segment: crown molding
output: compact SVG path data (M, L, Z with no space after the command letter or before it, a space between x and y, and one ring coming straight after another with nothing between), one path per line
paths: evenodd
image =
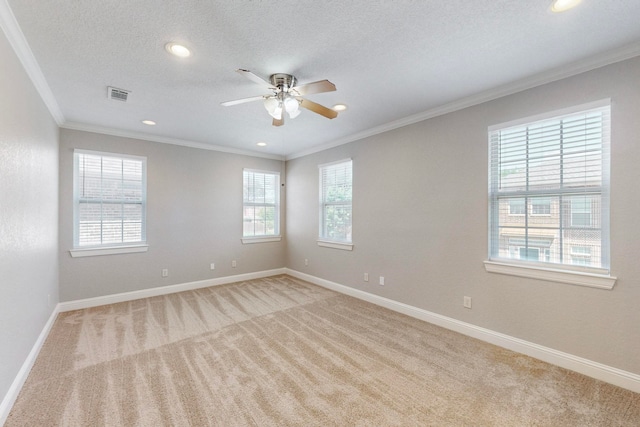
M4 32L9 42L43 101L53 118L59 126L64 122L64 116L27 42L13 13L6 0L0 0L0 27Z
M312 154L399 128L429 119L477 105L529 89L576 75L635 57L640 55L640 41L563 66L508 84L475 94L429 110L384 124L337 140L286 156L286 161Z
M236 149L228 147L173 138L162 137L154 135L128 131L105 127L74 122L65 122L59 126L65 129L89 132L107 135L134 139L168 144L213 151L223 152L227 153L282 161L286 159L283 156L273 154L259 153L247 150Z

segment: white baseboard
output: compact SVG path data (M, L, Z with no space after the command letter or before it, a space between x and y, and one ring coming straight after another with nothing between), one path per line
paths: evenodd
M4 397L0 405L0 426L4 425L5 422L8 417L12 407L16 400L22 387L23 386L48 335L52 327L59 312L59 303L54 309L26 359Z
M615 368L570 354L477 326L393 300L323 279L290 269L285 269L287 274L306 281L389 309L486 342L529 356L629 390L640 394L640 375Z
M210 279L173 285L159 287L109 295L65 302L59 304L60 308L59 311L63 312L93 307L150 297L175 293L185 291L227 284L237 282L285 274L286 270L285 268L276 269Z

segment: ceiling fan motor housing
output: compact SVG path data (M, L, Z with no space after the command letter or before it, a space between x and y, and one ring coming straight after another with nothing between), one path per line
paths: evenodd
M287 92L296 85L297 81L295 77L289 74L281 73L277 73L270 76L270 82L273 86L277 87L280 91Z

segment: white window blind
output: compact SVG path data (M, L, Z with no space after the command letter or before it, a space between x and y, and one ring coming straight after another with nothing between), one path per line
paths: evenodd
M280 197L279 180L280 176L278 172L270 172L245 169L243 171L243 237L279 236L279 222L280 210L279 201Z
M146 158L76 150L74 154L74 247L100 247L117 246L146 243Z
M348 160L319 166L320 176L320 239L329 241L344 242L350 243L352 240L352 161Z
M489 189L489 260L519 260L526 263L534 262L593 272L608 273L609 267L609 176L610 106L600 101L597 106L581 107L559 114L554 114L517 125L492 127L489 131L490 158ZM591 256L581 258L579 264L572 255L572 248L581 247ZM567 267L578 263L580 267Z

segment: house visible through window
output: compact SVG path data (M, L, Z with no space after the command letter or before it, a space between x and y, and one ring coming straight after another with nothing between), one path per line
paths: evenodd
M541 198L540 197L536 198L531 198L531 215L551 215L551 203L550 198L545 197Z
M82 248L120 246L146 243L146 158L133 156L78 150L74 150L74 248Z
M525 213L525 199L523 198L517 198L513 199L509 199L508 205L509 209L509 214L512 215L524 215Z
M320 225L319 240L347 243L352 243L352 160L348 160L319 166L320 178Z
M570 198L571 226L578 227L590 227L592 224L592 200L590 196L581 196L579 197L575 196Z
M489 259L503 262L513 260L561 265L564 270L568 266L581 266L572 269L588 267L591 271L598 270L609 273L609 225L608 221L609 169L609 134L610 108L607 101L587 106L519 121L515 124L500 125L489 129L490 151L490 201Z
M279 182L280 176L278 172L259 171L247 169L243 170L243 237L268 237L279 236L280 210L280 193Z
M570 251L571 259L572 264L577 265L589 265L591 256L591 248L586 246L572 246Z

